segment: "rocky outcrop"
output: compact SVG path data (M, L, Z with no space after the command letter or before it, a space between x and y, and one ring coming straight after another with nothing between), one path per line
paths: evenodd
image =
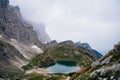
M120 64L113 64L112 66L101 68L95 71L90 74L90 78L88 79L93 79L96 80L94 79L99 80L119 80L120 78Z
M12 77L16 75L17 76L22 73L21 69L20 68L21 66L26 64L27 62L23 55L21 54L20 53L17 49L8 42L6 42L8 41L2 38L0 38L0 65L1 63L0 68L0 77L3 77L1 78L6 77Z
M74 42L70 40L65 41L58 43L60 44L65 44L70 45L74 45Z
M48 47L54 46L58 44L56 40L53 40L46 44L47 46Z
M20 73L20 74L23 73L21 66L22 68L22 66L27 64L29 60L30 60L35 56L41 53L42 53L42 48L44 48L44 44L41 43L41 41L39 41L37 34L33 29L33 27L25 21L24 20L21 15L20 10L18 6L10 6L9 4L9 0L0 0L0 65L0 77L14 77Z
M99 60L99 64L98 64L94 67L98 66L102 66L100 68L94 71L90 74L90 79L95 79L102 80L106 79L107 80L119 80L120 78L120 41L119 43L115 45L113 50L112 50L107 54Z
M37 44L38 46L38 43L41 48L42 46L42 44L39 40L36 32L34 31L32 26L24 21L21 15L20 10L18 6L11 6L9 5L9 1L7 0L0 0L0 33L5 35L7 38L11 39L15 39L19 42L21 42L27 44L32 44L30 43L35 44Z
M1 35L0 36L0 65L1 63L0 68L0 77L10 77L11 74L15 74L11 76L17 76L20 72L20 74L23 73L22 69L21 67L25 65L30 61L28 60L31 60L34 56L39 54L43 52L42 51L39 47L36 46L38 45L26 45L18 42L14 39L8 40Z
M112 50L107 53L109 54L106 54L106 55L102 57L98 60L94 62L93 63L92 65L84 69L77 73L73 73L73 75L70 80L120 80L120 42L117 44L116 44Z
M9 0L0 0L0 6L3 8L7 8L9 4Z
M33 27L33 28L37 33L38 37L41 42L46 44L47 43L51 41L51 40L45 29L45 28L44 24L41 23L39 24L31 22L27 22L30 23Z

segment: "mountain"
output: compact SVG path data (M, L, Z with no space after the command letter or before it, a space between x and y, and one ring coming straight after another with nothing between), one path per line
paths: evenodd
M21 17L20 8L17 6L13 6L9 5L9 0L0 0L0 80L64 80L68 79L72 80L76 79L81 80L87 78L94 80L95 79L100 78L105 76L115 79L119 77L119 62L120 62L119 58L120 48L120 44L117 44L113 50L105 56L98 60L100 57L98 53L87 44L85 43L76 44L72 41L66 41L58 43L56 40L50 42L50 39L48 35L45 30L45 28L43 24L37 24L28 22ZM49 74L35 73L40 71L37 70L43 70L43 68L47 67L52 64L56 64L55 63L60 60L75 61L82 71L66 74ZM107 71L111 70L113 73L114 70L114 73L109 75L107 73L106 75ZM28 71L30 70L32 74L27 75L26 72L30 72ZM104 68L105 75L101 72ZM50 43L45 44L43 44L47 42L48 42ZM91 71L89 73L88 69L89 70ZM99 75L99 73L101 74L103 75ZM39 26L40 30L38 28ZM113 69L114 66L115 69ZM95 72L97 71L98 73ZM112 70L111 69L112 66Z
M37 33L39 40L43 43L47 43L51 41L51 40L45 29L45 28L44 24L40 23L41 24L31 22L27 22L30 23L33 27L33 28Z
M58 44L66 44L80 47L83 47L91 51L91 52L97 56L97 59L101 58L103 55L96 50L91 48L91 46L87 43L75 42L75 44L72 40L68 40L66 41L61 42ZM57 45L57 41L54 40L48 43L47 42L47 46L53 46Z
M104 56L95 62L90 66L88 68L84 69L77 73L72 76L70 80L120 80L120 41L119 43L115 45L113 49L110 51Z
M36 66L40 67L40 68L49 66L49 65L53 64L57 61L62 60L75 61L79 64L78 65L86 67L87 66L91 64L92 62L97 60L98 59L96 55L94 54L89 50L83 47L79 47L69 44L64 44L64 41L63 43L59 43L56 45L49 47L44 50L43 54L40 54L33 58L27 66L24 66L25 71L26 70L34 68Z
M91 46L87 43L76 42L75 45L77 46L81 46L90 50L95 54L96 54L98 58L102 57L103 55L96 50L91 48Z
M98 61L93 63L92 68L98 67L99 65L99 68L95 70L90 74L89 79L96 79L100 80L100 79L115 80L119 80L120 78L120 42L117 44L116 44L112 50L107 53L109 54L107 54L99 60Z
M30 72L21 78L24 80L24 79L29 80L45 80L43 79L50 80L119 80L120 78L120 42L114 46L115 47L104 56L94 62L94 59L89 56L88 54L93 54L91 51L83 47L77 46L72 45L65 42L62 42L62 44L60 43L56 43L58 44L47 48L46 48L43 54L40 54L35 57L31 60L29 64L23 67L27 73L28 71ZM55 64L56 61L60 61L58 60L69 60L76 61L80 67L81 69L79 71L66 74L42 74L38 71L42 68L40 67L46 67L52 64ZM63 44L64 43L66 44Z
M3 38L0 38L0 65L1 63L0 68L0 77L9 77L7 76L12 77L16 75L16 76L22 74L23 73L20 68L21 66L26 64L27 62L26 58L21 54L20 53L13 45Z
M44 40L44 41L46 40L48 41L49 39L47 34L45 34L45 30L43 26L42 25L38 26L41 27L41 33L39 33L39 39L37 34L38 33L33 30L33 26L29 23L28 23L22 18L19 7L17 6L13 6L9 5L9 1L7 0L0 0L0 31L1 35L3 35L10 39L15 39L19 42L27 44L31 44L32 43L37 45L41 47L42 47L42 43L41 43L43 40L40 39L39 41L40 35ZM37 26L39 25L34 25Z
M45 45L39 40L37 34L33 29L32 25L31 25L24 20L21 15L20 10L18 6L13 6L9 5L9 0L0 0L0 65L0 77L16 77L18 75L23 73L24 72L21 67L24 65L26 65L29 61L30 60L35 56L43 52L43 49Z
M77 46L81 46L90 50L92 50L92 49L88 43L82 43L79 41L80 42L76 42L75 45Z
M0 68L0 77L8 77L10 78L16 76L16 77L24 73L23 69L21 67L27 64L28 64L29 61L35 56L43 52L42 48L41 48L34 44L30 44L28 45L21 43L14 39L10 39L10 40L5 38L4 36L0 35L0 65L1 63Z

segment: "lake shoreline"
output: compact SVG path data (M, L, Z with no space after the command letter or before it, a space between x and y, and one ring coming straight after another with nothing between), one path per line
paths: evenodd
M46 68L40 68L36 69L28 70L25 72L25 75L32 74L32 73L43 74L45 75L48 74L48 70L47 72Z
M34 73L46 75L51 74L58 74L56 73L52 73L47 70L47 68L37 68L39 69L34 69L25 71L25 75L31 74ZM81 68L80 66L76 66L80 68L79 69L75 71L72 71L74 72L78 72L82 69ZM67 73L60 73L62 74L66 74L73 73L71 72Z

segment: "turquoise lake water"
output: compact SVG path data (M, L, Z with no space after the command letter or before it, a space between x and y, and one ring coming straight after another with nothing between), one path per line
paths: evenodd
M57 61L56 64L53 65L48 67L47 70L49 73L67 73L74 72L80 69L77 65L78 64L74 61Z

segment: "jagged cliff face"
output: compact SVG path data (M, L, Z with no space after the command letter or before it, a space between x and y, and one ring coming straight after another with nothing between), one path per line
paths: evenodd
M32 43L35 44L41 44L39 40L38 39L37 34L33 29L31 25L25 22L21 16L19 7L17 6L13 7L15 6L11 6L10 7L9 2L8 0L0 0L0 33L3 34L10 39L13 38L11 39L15 39L20 42L28 44Z
M19 72L21 74L23 72L21 67L24 65L26 65L29 61L30 60L35 56L43 52L42 51L39 47L36 46L38 45L28 45L22 44L17 41L14 39L9 40L5 38L1 35L0 36L0 65L1 63L0 68L0 77L8 77L18 76ZM12 73L12 76L11 75Z
M0 38L0 65L1 63L0 68L0 77L14 77L12 76L17 75L18 76L20 72L21 75L22 72L20 68L21 66L27 63L27 59L12 45L11 44L10 42L5 39L1 37Z
M11 77L18 74L22 72L21 67L26 64L27 64L29 60L38 54L42 53L42 49L44 46L45 45L40 42L42 41L39 41L37 34L33 29L33 27L29 24L25 22L21 15L20 10L18 6L10 6L9 4L9 0L0 0L0 65L0 77Z
M43 43L47 43L51 41L51 40L45 29L45 28L44 24L41 23L39 24L31 22L30 23L33 27L33 28L37 33L39 40Z

